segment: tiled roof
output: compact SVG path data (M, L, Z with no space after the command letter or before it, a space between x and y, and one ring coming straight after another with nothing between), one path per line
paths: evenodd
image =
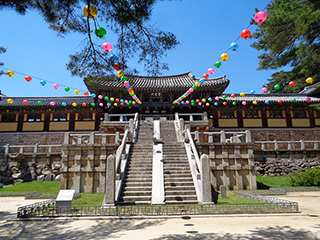
M50 106L50 102L53 101L57 105L61 105L61 103L66 102L67 106L69 105L69 106L73 103L81 104L84 103L89 104L94 102L94 100L91 96L87 96L59 97L9 97L7 96L2 98L0 102L0 106L10 107L11 106L39 106L37 103L39 101L43 102L41 106ZM7 99L12 99L13 103L11 104L7 103ZM28 100L29 103L27 105L23 104L23 100Z
M177 90L186 89L192 87L199 79L194 76L189 72L182 74L178 75L166 76L157 76L159 77L151 76L144 76L126 75L130 84L135 91L142 90ZM94 92L98 89L108 89L123 88L123 83L117 79L115 80L109 80L96 78L92 79L86 78L84 81L90 91L90 92ZM229 81L224 75L223 77L208 79L204 83L199 90L210 89L214 86L223 85L223 90L229 85Z
M224 100L230 102L241 102L245 101L250 102L256 101L259 103L264 102L269 99L270 103L274 103L278 101L278 100L282 100L282 102L291 102L292 98L293 99L297 100L294 102L306 102L306 98L308 97L312 100L308 103L318 103L320 102L320 98L312 97L307 96L299 93L287 94L282 94L247 94L243 97L238 94L233 98L232 99L231 94L223 94L227 96ZM220 99L222 99L222 95L221 94Z

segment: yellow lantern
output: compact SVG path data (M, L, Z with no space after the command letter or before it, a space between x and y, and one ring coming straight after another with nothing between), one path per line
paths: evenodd
M207 104L205 105L209 107L211 105L209 103L205 103Z
M12 104L13 102L13 100L11 99L7 99L7 103Z
M311 84L313 83L314 79L311 77L310 77L306 79L306 83Z
M124 72L121 70L117 72L118 77L120 77L120 78L124 76Z
M6 73L6 75L8 75L10 77L14 76L14 72L10 70L9 69Z
M195 84L196 87L199 87L200 85L199 81L198 83L197 81Z
M253 104L256 105L257 103L257 101L253 101Z
M203 97L202 102L206 102L206 99L204 98Z
M90 18L93 19L97 16L97 9L93 6L89 5L89 8L88 5L86 5L83 10L83 12L85 16Z
M76 103L72 103L72 106L75 107L78 105Z
M244 97L245 95L244 91L243 93L242 91L240 94L241 97Z
M77 94L79 94L81 92L78 90L73 91Z
M222 53L224 54L221 54L220 58L224 61L227 61L229 57L230 56L226 53Z
M114 106L117 106L119 104L115 103L114 102Z
M114 101L114 98L112 97L111 96L110 101Z

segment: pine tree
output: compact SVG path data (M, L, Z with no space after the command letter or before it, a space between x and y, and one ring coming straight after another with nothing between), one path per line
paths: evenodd
M100 26L113 31L117 34L118 39L117 43L113 43L113 49L116 49L116 54L118 58L117 62L120 63L121 68L126 70L126 73L137 73L135 69L130 69L127 65L128 60L134 57L138 59L139 64L143 64L146 71L150 74L157 75L161 74L161 71L169 68L167 64L161 61L161 58L166 55L167 51L175 48L179 43L174 34L156 29L147 25L152 13L152 8L157 0L66 0L62 1L58 0L0 0L0 9L10 8L21 14L25 14L28 10L32 11L36 11L40 13L51 29L58 32L58 35L64 36L70 32L76 32L85 35L85 40L81 51L71 55L67 67L73 75L84 76L90 75L99 77L109 75L113 70L112 63L107 57L107 53L101 49L101 42L97 45L94 34L96 27ZM94 21L83 14L83 8L86 4L96 7L98 13Z
M309 77L314 77L314 83L320 82L320 73L319 69L320 63L320 0L286 0L284 1L273 1L267 8L268 19L258 27L253 37L258 40L251 45L258 50L265 51L259 57L260 60L258 69L277 69L285 66L292 68L288 71L281 71L274 73L268 81L267 86L271 92L280 92L287 93L300 91L309 84L304 81ZM293 87L288 86L289 81L295 81L296 85ZM275 90L274 87L277 83L281 86L281 90Z

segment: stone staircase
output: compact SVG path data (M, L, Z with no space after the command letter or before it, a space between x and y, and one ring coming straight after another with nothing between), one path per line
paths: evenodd
M122 187L118 204L126 205L149 204L151 203L152 187L152 171L153 149L153 121L142 121L139 126L138 139L137 143L132 144L131 147L127 164L124 180Z
M173 121L169 122L161 122L161 137L164 143L163 146L164 172L165 198L165 204L196 204L198 203L195 189L185 148L184 143L178 143L176 137L174 125Z

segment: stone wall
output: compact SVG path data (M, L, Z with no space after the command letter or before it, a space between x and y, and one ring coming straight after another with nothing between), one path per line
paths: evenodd
M4 145L8 144L13 145L33 145L37 143L43 145L55 145L62 144L64 139L64 132L43 132L39 133L35 132L36 133L1 133L0 136L0 145Z
M0 183L9 184L16 182L26 182L35 180L40 181L60 181L61 173L61 154L45 154L34 156L30 155L16 154L8 157L0 156Z

